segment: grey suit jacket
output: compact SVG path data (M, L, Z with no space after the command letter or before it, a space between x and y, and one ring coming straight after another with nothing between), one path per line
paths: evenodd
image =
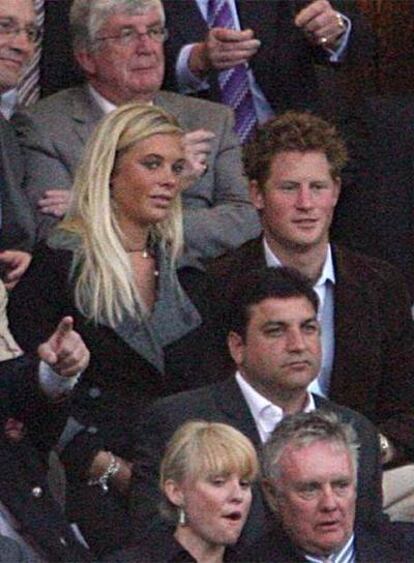
M15 249L30 251L34 240L34 219L28 202L21 188L24 169L20 151L12 126L4 119L0 117L0 195L1 213L0 250Z
M212 151L209 157L207 174L183 193L185 240L188 250L198 256L213 256L223 253L226 249L235 247L259 233L258 217L249 201L246 180L243 176L239 145L232 131L233 119L231 111L224 106L167 92L159 92L154 102L175 115L183 128L188 131L206 127L217 135L212 143ZM14 121L24 153L27 171L24 184L33 209L36 210L37 202L47 188L57 188L70 189L75 170L81 157L85 143L103 114L85 86L65 90L41 101L33 109L14 115ZM37 238L44 238L55 223L55 218L37 213Z

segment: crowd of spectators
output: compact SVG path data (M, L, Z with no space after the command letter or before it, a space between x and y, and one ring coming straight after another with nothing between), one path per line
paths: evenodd
M108 561L221 563L227 561L299 562L414 561L414 213L412 120L414 99L362 99L356 108L343 108L329 120L318 82L318 64L340 69L364 64L372 57L375 42L370 27L353 2L336 0L2 0L0 7L0 421L0 562ZM34 79L29 68L41 51L41 99L27 106L22 104L23 77Z

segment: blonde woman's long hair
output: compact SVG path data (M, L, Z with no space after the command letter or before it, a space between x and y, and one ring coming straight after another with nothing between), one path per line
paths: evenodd
M125 313L143 318L148 312L133 280L133 273L128 255L122 243L122 233L117 220L111 195L111 176L115 166L117 157L139 142L156 134L184 134L175 118L158 107L133 103L129 103L108 114L97 127L86 146L83 158L75 176L71 206L60 227L65 233L79 235L80 244L74 254L71 273L75 280L75 304L83 315L97 323L104 323L112 327L124 317ZM174 201L168 219L150 227L151 244L155 242L164 248L168 247L173 266L183 247L183 233L181 199L179 194Z

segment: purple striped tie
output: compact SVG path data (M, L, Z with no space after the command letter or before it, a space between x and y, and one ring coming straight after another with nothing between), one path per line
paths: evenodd
M233 108L236 120L235 126L235 130L243 144L252 132L257 121L252 95L249 84L246 64L241 64L227 70L219 71L218 76L222 104L223 103ZM207 23L210 28L217 27L232 29L236 29L234 19L229 5L227 0L209 0L207 11Z
M39 80L40 76L39 65L41 54L41 43L35 45L34 55L27 65L19 82L17 89L17 93L18 101L20 106L26 106L37 101L40 95L40 91ZM34 5L36 17L35 22L39 28L43 28L44 20L44 0L35 0Z

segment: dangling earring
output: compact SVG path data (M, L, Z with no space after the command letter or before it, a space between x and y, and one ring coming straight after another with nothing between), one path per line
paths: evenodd
M186 516L185 511L183 507L179 507L178 512L178 524L181 526L185 526L186 524Z

